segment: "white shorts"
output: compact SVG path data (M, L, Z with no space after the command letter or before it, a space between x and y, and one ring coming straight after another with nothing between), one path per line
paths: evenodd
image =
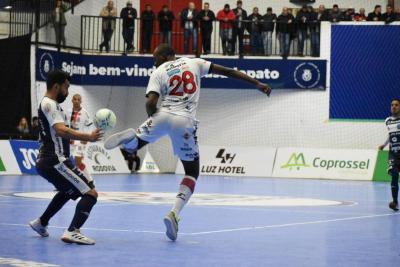
M81 143L80 141L73 141L70 146L70 155L71 155L75 157L84 157L84 156L86 145Z
M180 116L165 112L158 112L145 121L137 130L137 137L147 142L152 143L156 141L163 136L168 135L172 142L174 152L181 160L188 161L193 161L199 158L199 151L197 139L197 129L198 121L187 117Z

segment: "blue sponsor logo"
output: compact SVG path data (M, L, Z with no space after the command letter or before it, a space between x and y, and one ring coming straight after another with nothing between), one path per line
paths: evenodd
M19 166L22 173L35 175L37 174L36 167L36 159L39 153L39 142L35 141L12 140L10 142L11 145Z

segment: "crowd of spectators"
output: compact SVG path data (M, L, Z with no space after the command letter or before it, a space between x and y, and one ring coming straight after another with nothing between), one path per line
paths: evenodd
M307 5L299 9L291 9L285 6L278 15L271 7L254 7L249 13L244 9L242 1L237 1L236 5L232 10L229 4L225 4L221 10L212 11L208 2L204 3L203 9L199 9L193 2L189 2L186 8L175 14L165 4L159 12L153 11L151 4L147 4L141 14L133 7L131 1L127 1L125 7L121 9L119 16L113 1L109 0L100 12L102 31L102 41L99 47L100 51L110 51L110 42L116 28L116 21L119 17L122 21L122 35L125 45L125 54L133 52L135 48L134 45L135 27L141 26L140 53L150 53L155 34L154 30L157 22L159 35L158 42L172 44L173 31L178 24L183 36L183 47L184 53L205 54L211 53L211 39L215 27L219 27L219 33L221 52L225 55L233 55L237 52L241 58L245 53L244 40L249 39L248 47L246 52L252 55L259 55L268 56L272 55L273 40L275 36L279 43L280 54L284 59L289 56L291 44L295 41L297 57L305 55L305 43L309 39L311 56L318 57L320 53L319 49L320 43L320 23L325 20L334 23L345 21L380 21L389 23L400 20L400 7L395 10L391 5L387 5L384 13L378 4L368 15L363 7L357 11L353 8L341 8L336 4L329 9L322 5L317 8ZM57 43L65 43L64 31L66 23L64 15L62 1L58 1L57 7L54 16L54 20L57 38ZM201 37L202 51L198 50L198 41Z
M37 140L39 139L39 129L38 118L39 117L36 116L32 117L32 121L30 125L26 117L21 117L15 129L15 133L10 133L8 134L14 138L20 139Z

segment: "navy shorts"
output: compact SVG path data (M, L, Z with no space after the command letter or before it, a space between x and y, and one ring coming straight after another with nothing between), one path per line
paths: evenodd
M90 190L94 188L93 181L89 181L89 180L69 159L61 162L56 159L50 158L38 158L36 164L36 168L38 173L49 182L53 184L58 191L63 192L70 196L71 199L75 200L85 194Z

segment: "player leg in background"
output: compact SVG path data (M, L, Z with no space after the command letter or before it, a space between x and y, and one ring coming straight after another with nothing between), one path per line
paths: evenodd
M399 183L398 185L399 177L399 170L400 160L396 160L393 159L389 160L389 172L388 170L389 176L390 174L392 178L391 181L391 190L393 201L389 203L389 207L395 211L399 211L398 205L398 201Z

